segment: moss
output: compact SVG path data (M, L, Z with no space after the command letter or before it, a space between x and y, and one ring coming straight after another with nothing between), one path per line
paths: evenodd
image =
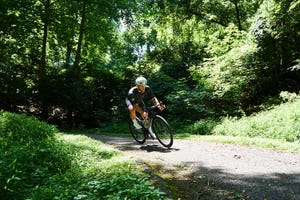
M151 175L152 179L159 188L167 194L169 198L174 199L207 199L211 200L228 199L234 199L238 200L243 199L248 199L241 192L225 190L217 187L214 183L214 181L210 180L206 177L202 176L198 176L191 170L183 164L178 165L174 166L170 166L170 168L166 168L159 164L155 163L148 161L150 162L144 162L146 168L145 172Z

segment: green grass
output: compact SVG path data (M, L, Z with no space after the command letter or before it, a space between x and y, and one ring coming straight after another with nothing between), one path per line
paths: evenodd
M196 135L189 135L187 138L205 141L228 143L268 148L292 152L300 153L300 99L298 95L298 98L294 98L293 101L276 106L271 109L259 112L253 115L240 118L225 118L220 121L209 119L203 119L187 127L182 131L186 134L177 134L176 138L181 138L191 133Z
M130 137L131 135L128 128L128 124L127 120L125 123L124 121L122 122L109 123L105 126L100 128L89 129L85 129L79 130L81 129L69 130L65 130L64 132L68 134L84 134L84 135L88 134L105 135L113 136Z
M294 98L289 102L279 105L267 110L259 112L251 116L245 116L241 118L231 118L229 117L221 119L202 119L190 125L178 124L177 122L177 126L170 126L173 130L175 139L192 139L202 141L237 144L274 149L291 152L300 153L300 99L298 95L298 98ZM131 137L128 131L127 123L123 122L110 125L100 129L87 130L81 133L87 133L107 135Z
M167 199L164 194L159 189L155 187L155 184L143 170L143 166L125 157L118 151L109 146L81 134L59 133L54 127L39 121L36 118L0 111L0 199L18 199L37 200L42 199L46 200L59 199L86 199L90 200L97 199Z
M228 135L232 136L255 137L260 137L265 138L276 139L288 142L294 142L299 141L300 137L300 99L296 100L298 101L282 104L277 106L270 110L266 111L260 112L252 116L246 117L240 118L242 119L225 118L222 123L216 126L212 132L215 135Z
M37 188L33 194L31 199L43 199L47 198L52 199L137 199L166 199L161 191L154 187L154 185L146 174L142 172L142 167L136 163L122 156L120 152L98 141L91 139L86 136L69 134L59 134L59 139L67 143L76 155L73 160L72 168L71 168L63 174L58 174L50 179L50 181L47 185Z
M143 173L143 169L141 165L122 156L120 152L98 141L83 135L90 134L97 134L130 137L127 122L114 123L100 129L86 130L76 130L58 133L57 129L34 118L0 111L0 199L7 199L107 199L166 199L165 195L156 187L147 174ZM239 119L226 117L222 120L208 119L203 119L185 128L175 132L175 140L183 138L201 141L227 143L275 149L285 151L300 153L300 99L296 98L291 101L261 112L251 116L245 116Z
M213 142L231 144L248 146L262 148L266 148L287 152L300 153L300 143L298 142L287 142L275 139L261 138L257 137L251 138L247 137L229 136L214 135L206 136L194 136L196 135L185 138L199 141L208 142Z
M300 137L300 99L295 100L297 101L282 104L273 108L273 109L266 111L260 112L252 116L246 117L239 119L233 119L227 118L219 125L215 127L212 133L216 135L229 135L233 136L256 137L275 139L288 142L294 142L299 141Z
M0 111L0 199L77 199L166 199L165 194L161 192L143 171L143 167L139 164L122 156L120 152L109 146L85 136L87 134L94 134L130 137L127 122L114 123L100 129L86 130L76 130L58 133L57 129L32 117ZM221 120L209 119L203 119L183 129L176 129L175 140L182 138L210 142L218 142L276 149L286 151L300 153L300 101L299 96L291 101L261 112L251 116L245 116L239 119L227 117Z

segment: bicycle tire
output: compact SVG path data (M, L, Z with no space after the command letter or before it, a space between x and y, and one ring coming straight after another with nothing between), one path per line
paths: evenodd
M173 134L170 127L168 123L162 116L158 115L156 115L153 120L152 124L152 128L154 132L155 133L158 140L164 147L170 148L173 144Z
M144 131L140 130L142 131L137 131L133 124L132 120L130 118L129 123L129 129L133 138L134 138L134 140L140 144L141 144L145 143L146 139L146 135L145 135ZM137 121L139 122L141 121L137 116Z

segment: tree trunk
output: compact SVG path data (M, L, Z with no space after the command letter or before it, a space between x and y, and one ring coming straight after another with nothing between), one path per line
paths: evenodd
M72 42L68 42L67 44L66 59L65 60L66 66L70 66L71 55L72 51Z
M48 100L46 93L47 89L46 76L46 66L47 42L48 32L49 20L50 0L47 0L45 3L45 12L43 17L42 15L42 20L44 24L43 27L43 38L42 45L41 60L39 70L39 89L41 102L42 112L42 119L45 120L48 118Z
M82 15L80 27L79 39L78 40L76 53L75 60L73 64L73 70L75 73L75 74L79 73L79 64L81 55L81 51L82 43L85 27L86 13L86 9L87 1L85 0L84 2L83 0Z
M80 72L80 68L79 70L80 64L79 66L81 56L81 52L83 37L85 29L86 14L87 0L84 0L83 2L82 9L82 13L80 27L79 39L78 40L75 58L75 60L71 69L71 79L73 80L71 84L72 85L71 88L76 89L73 87L76 87L78 82L79 82ZM77 117L72 113L76 113L76 109L75 107L71 105L72 106L68 106L68 112L67 116L69 124L69 126L73 128L74 126L74 117ZM78 99L75 97L81 94L72 94L76 96L71 97L73 98L71 99Z
M238 4L239 4L239 0L233 0L232 3L234 4L236 13L236 17L238 25L239 30L241 31L242 29L241 21L240 10Z

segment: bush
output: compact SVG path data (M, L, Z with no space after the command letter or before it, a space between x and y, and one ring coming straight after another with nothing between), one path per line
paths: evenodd
M47 185L34 188L34 189L29 199L35 200L44 199L77 199L75 200L84 199L92 200L101 199L146 199L167 199L164 194L156 188L154 188L154 184L149 180L149 176L141 172L140 165L135 162L124 157L115 149L100 142L83 135L61 134L60 138L65 141L76 154L76 156L73 161L73 166L63 174L58 174L50 178Z
M299 109L300 105L300 99L291 102L285 103L275 107L273 109L266 111L257 113L257 114L239 119L227 118L219 125L212 132L217 135L230 135L234 136L257 137L264 138L277 139L289 142L294 142L299 141L300 137L300 113Z
M57 130L53 127L32 117L0 111L0 199L29 199L33 200L46 199L127 199L166 199L164 193L154 187L154 184L149 180L149 176L141 172L140 166L136 163L128 159L122 157L118 151L86 136L57 134Z
M159 73L156 73L149 78L149 84L155 94L159 99L160 100L164 101L166 100L166 96L176 90L178 87L177 81L171 77L161 72L157 72Z
M185 128L187 130L184 130L192 134L203 135L210 135L215 126L217 126L219 120L215 119L202 119L189 126Z
M183 120L197 120L209 117L213 117L217 115L215 105L217 103L215 98L208 91L201 87L192 89L190 89L181 84L181 88L177 86L177 91L168 95L167 98L172 103L167 107L171 114L178 119Z
M40 121L35 118L1 111L0 114L0 190L0 196L3 199L17 199L22 197L26 194L28 189L36 186L45 184L48 177L56 173L65 171L71 165L71 160L61 143L56 140L55 136L56 128Z

